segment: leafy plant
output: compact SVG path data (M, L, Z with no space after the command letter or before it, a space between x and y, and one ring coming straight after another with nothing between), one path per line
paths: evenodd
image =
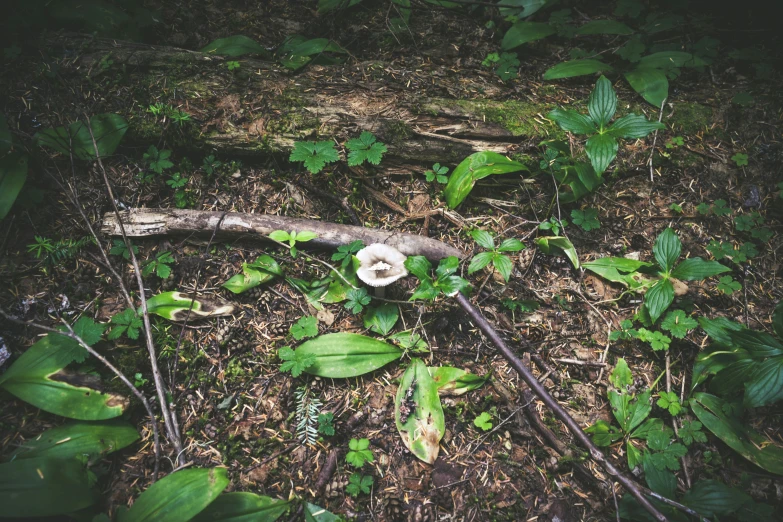
M306 142L295 142L294 147L289 157L289 161L296 162L302 162L307 170L313 174L316 174L323 170L326 164L335 162L339 160L339 156L333 141L308 141Z
M598 218L598 213L597 209L591 208L584 209L586 210L574 209L571 213L572 223L582 228L583 230L588 231L600 228L600 222ZM554 232L556 236L558 232Z
M289 246L289 252L292 257L296 258L298 251L296 247L297 243L307 242L318 237L314 232L308 231L302 231L298 232L294 231L288 232L281 230L276 230L269 234L270 239L283 243L288 242Z
M347 268L351 263L353 256L365 246L362 240L356 240L346 245L341 245L337 247L337 251L333 253L331 259L334 261L340 261L342 269Z
M301 340L305 338L318 336L317 318L313 316L303 316L291 326L289 331L295 340Z
M566 255L576 269L580 268L580 264L577 253L574 246L568 238L560 236L544 236L536 239L536 244L543 253L548 254L557 254L562 253Z
M470 283L455 274L459 265L459 259L452 256L441 260L435 272L436 277L434 280L430 275L432 267L431 263L423 256L409 256L405 262L405 266L408 271L419 279L419 285L409 300L421 299L433 301L442 293L448 296L452 296L459 292L468 288Z
M317 432L325 436L332 436L335 434L334 421L334 414L330 412L326 413L322 413L318 415L318 425Z
M413 358L402 377L395 398L395 424L404 444L417 458L429 464L435 464L439 451L439 444L445 432L445 419L436 384L422 360Z
M662 321L660 326L664 330L670 332L672 336L681 339L685 337L689 331L697 327L698 325L697 321L686 315L683 310L671 310Z
M281 372L290 372L293 377L298 377L307 369L315 364L317 355L299 350L294 351L289 346L283 346L278 351L278 356L283 362L280 367Z
M494 67L495 72L502 81L507 81L517 77L520 64L517 53L515 52L504 52L498 56L498 53L490 53L481 64L486 67Z
M575 201L595 191L603 182L602 176L598 175L589 162L573 161L569 146L566 142L558 140L550 140L542 143L546 148L543 156L539 163L541 171L549 171L555 178L561 186L566 186L570 188L570 192L560 192L558 197L562 204Z
M435 163L432 168L425 171L424 173L426 181L429 182L437 181L437 183L444 184L448 183L448 178L447 174L449 170L446 166L442 166L438 163Z
M134 374L134 384L137 388L145 386L149 381L148 379L144 378L142 373L138 372Z
M492 429L493 425L491 421L491 416L487 411L483 412L474 419L474 425L484 431L488 431Z
M214 155L207 155L203 160L202 164L202 168L207 175L211 176L215 173L217 169L224 165L222 162L216 159Z
M721 292L727 295L730 295L742 289L742 285L733 279L731 275L730 275L720 277L718 282L717 289Z
M374 332L384 336L388 335L391 331L399 318L399 311L397 305L390 303L386 303L376 307L369 307L363 318L364 326Z
M346 294L346 300L344 307L352 313L355 314L361 313L364 306L368 305L371 301L371 299L366 289L362 287L361 288L349 289Z
M656 130L666 127L660 123L648 121L644 116L633 114L626 115L618 119L610 126L609 123L615 114L617 105L617 98L610 81L602 75L596 83L588 101L588 116L569 109L554 109L546 117L556 122L564 130L577 134L590 135L585 145L585 150L597 175L602 174L617 155L618 147L617 138L642 138Z
M240 68L240 62L236 61L226 61L226 66L229 71L233 71Z
M517 239L510 238L503 241L500 245L496 247L493 236L484 230L476 229L470 232L471 237L482 247L490 251L476 254L472 259L468 269L468 274L470 275L486 267L491 263L496 270L502 275L506 282L509 280L513 266L512 262L509 257L502 254L506 252L517 252L523 249L524 245Z
M242 263L242 274L238 274L233 276L221 286L232 292L238 294L272 280L283 275L282 269L276 261L271 257L267 255L262 255L257 259L250 263Z
M346 487L346 492L353 497L357 497L361 493L369 494L374 483L374 480L372 476L365 476L358 473L352 473L349 477L349 481Z
M234 57L243 56L249 54L256 54L265 58L269 58L269 53L266 49L251 38L241 35L237 35L215 40L200 50L201 53L213 54Z
M375 165L379 165L382 159L383 155L388 150L385 144L376 141L376 137L371 133L367 131L363 131L358 138L351 139L346 142L346 147L349 151L348 158L348 166L356 166L360 165L366 161L371 164Z
M312 375L330 378L343 378L359 376L376 370L391 362L400 358L403 353L399 348L377 339L353 333L334 333L320 336L316 338L305 342L296 349L296 360L309 363L301 369ZM310 363L310 356L315 357L314 362ZM287 354L290 361L291 355Z
M748 158L747 154L741 153L735 153L731 158L735 163L738 167L743 166L747 166L748 164Z
M317 440L319 415L322 403L319 399L310 396L309 389L305 386L301 386L295 391L296 411L296 436L303 444L314 445Z
M678 415L682 410L682 405L679 400L679 398L675 392L669 392L663 391L659 393L659 398L656 404L660 407L669 411L672 416Z
M313 63L327 65L339 63L338 59L331 56L326 53L344 54L347 52L336 43L324 38L306 39L308 38L298 35L292 35L283 42L278 48L276 52L278 59L283 66L291 70L295 71L303 67L312 61Z
M668 149L676 148L677 147L684 146L684 140L682 136L676 136L671 138L665 143L665 147Z
M169 159L172 153L168 148L160 151L154 145L150 145L147 151L143 155L144 162L148 164L149 168L158 174L162 174L164 170L167 170L175 165Z
M137 340L139 336L140 330L143 326L142 320L133 308L129 308L124 311L112 316L110 322L114 325L107 336L109 340L115 340L119 338L124 334L130 339Z
M155 258L148 261L142 268L142 275L146 277L153 273L162 279L168 278L171 274L171 266L175 261L171 252L167 251L158 254Z
M374 456L372 452L369 448L370 443L369 439L362 438L360 439L351 439L349 443L349 450L346 454L345 459L348 464L354 467L359 468L363 467L365 463L370 462L370 463L374 462Z
M712 205L708 205L704 202L700 203L697 207L697 211L702 215L707 215L711 213L717 216L729 215L733 211L727 205L726 201L722 199L717 199Z
M553 216L547 220L540 223L538 229L544 231L550 231L556 236L560 235L561 228L565 228L568 224L568 221L564 219L560 220Z
M188 178L185 176L183 176L178 172L172 175L166 182L167 185L176 190L180 189L185 186L188 182Z
M183 321L188 317L192 318L203 317L217 317L231 314L234 309L233 305L216 299L210 299L203 297L193 298L187 294L176 291L169 291L155 295L147 300L147 306L148 312L173 321ZM141 307L136 311L141 314Z
M497 153L487 151L472 154L460 163L453 171L444 190L444 195L449 208L456 208L471 192L476 181L492 175L509 173L529 170L526 166Z
M112 248L110 250L110 255L115 255L122 256L126 260L130 260L130 254L126 246L126 243L121 239L114 239ZM138 254L138 249L135 245L131 245L134 254Z
M52 129L46 129L35 134L33 140L36 145L46 146L66 155L73 153L74 157L80 160L94 160L96 155L96 144L98 154L102 157L112 156L128 128L127 120L116 114L105 113L97 115L91 117L89 126L81 121L74 122L67 127L59 127ZM95 137L95 144L92 142Z
M46 255L54 250L54 246L51 239L35 235L34 238L35 243L29 244L27 245L27 249L29 253L34 253L36 259L40 259L42 257Z

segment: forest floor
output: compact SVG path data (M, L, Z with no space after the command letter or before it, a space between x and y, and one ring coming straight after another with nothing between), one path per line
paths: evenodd
M676 305L691 317L725 317L768 332L773 308L783 295L780 258L783 163L781 95L774 80L759 79L740 67L720 61L702 71L682 70L662 111L641 104L647 118L668 124L656 137L624 141L601 187L576 203L560 204L553 176L531 164L531 174L496 176L480 181L457 213L465 229L437 214L416 221L404 215L441 207L440 185L424 181L425 163L418 171L385 173L384 166L328 169L308 184L297 183L304 171L284 158L217 157L222 163L211 176L198 167L207 153L177 148L177 127L171 122L158 143L125 143L105 163L120 200L129 207L174 207L174 191L161 182L139 182L142 154L150 145L171 150L178 169L189 172L188 208L282 215L348 223L351 217L323 192L348 200L364 226L423 234L459 248L466 260L482 250L467 233L478 227L502 239L519 238L527 247L514 255L510 281L487 269L468 277L466 261L459 271L473 283L472 300L526 361L551 393L583 427L614 419L607 399L608 377L619 357L629 363L637 389L667 390L688 397L693 360L708 339L696 328L661 352L638 340L609 341L609 335L637 313L642 297L575 267L565 257L539 252L533 239L547 233L538 226L553 217L572 221L571 210L596 209L600 227L588 231L572 222L562 229L583 262L614 254L652 262L655 237L671 226L683 241L682 257L712 258L709 242L754 243L758 254L742 263L725 261L742 290L727 294L716 277L689 283ZM300 317L318 314L320 332L368 332L361 319L338 302L314 311L302 294L281 279L237 296L220 286L263 252L273 256L289 275L308 280L328 275L323 266L253 241L210 242L168 237L134 241L143 260L169 250L175 260L170 278L147 277L149 295L173 289L224 299L236 305L234 316L189 322L177 347L182 325L158 319L153 325L164 377L171 385L179 417L187 461L198 467L228 466L231 491L250 491L284 499L296 494L339 514L361 520L613 520L621 490L590 460L563 458L543 435L549 429L568 451L580 451L569 432L528 389L454 302L400 304L399 331L412 328L425 339L431 351L423 356L429 366L453 366L492 380L466 395L442 399L447 428L435 465L422 463L405 448L394 423L394 397L409 357L363 377L344 379L293 377L279 370L278 348L295 344L288 330ZM544 40L521 50L519 77L504 83L482 61L498 48L502 33L487 26L491 11L415 10L406 31L389 31L394 5L361 4L345 12L317 16L312 2L235 2L230 5L195 1L167 3L154 44L197 50L217 38L241 33L272 49L291 34L331 38L350 52L346 65L311 66L303 74L361 86L372 63L381 69L373 78L406 77L413 96L526 101L584 109L594 78L543 82L543 71L568 58L569 46ZM17 210L0 225L0 306L28 320L53 324L54 317L86 314L104 323L125 308L117 285L91 244L60 263L44 263L27 250L36 237L79 239L88 235L78 212L52 179L74 187L93 224L111 207L99 169L77 165L73 177L66 157L43 157L35 164L31 182L42 190L43 201ZM57 82L19 75L40 64L8 64L0 84L10 94L3 110L28 135L63 118L78 118L83 96ZM701 478L716 478L747 491L757 501L781 505L783 482L744 460L715 437L693 444L677 477L682 491ZM106 460L101 475L107 508L127 504L150 484L154 458L149 428L142 408L132 408L131 417L143 440ZM6 394L0 402L0 453L5 453L60 420ZM307 447L295 438L295 391L304 384L334 416L336 434ZM152 397L154 388L143 342L125 339L100 344L100 351ZM375 478L371 493L352 497L344 490L352 471L343 459L350 439L369 438L375 461L361 471ZM782 441L783 411L780 405L757 410L751 423L771 440ZM0 333L14 355L35 341L36 330L3 323ZM116 98L90 100L91 107L132 106L141 114L150 103L127 98L118 84ZM339 450L338 468L320 494L314 487L332 450ZM640 97L621 79L614 83L622 108L639 106ZM388 291L387 298L407 302L415 283L411 277ZM543 154L537 138L520 136L514 153ZM607 447L608 456L625 468L625 444ZM133 289L132 268L118 256L110 256ZM482 412L490 413L494 427L486 432L473 423ZM754 103L742 106L731 101L739 91L753 91ZM542 130L560 131L540 113L532 118ZM735 225L738 216L753 217L754 225L744 231ZM672 423L667 411L654 403L651 415ZM386 199L374 197L356 177L369 181ZM751 231L763 226L772 234L760 242ZM188 94L176 93L166 101L175 105ZM331 253L310 251L328 262ZM713 209L722 199L728 212ZM109 237L99 247L112 248ZM698 211L703 202L714 210Z

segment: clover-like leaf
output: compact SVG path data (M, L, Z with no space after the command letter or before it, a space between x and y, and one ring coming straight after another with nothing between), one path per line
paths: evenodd
M687 334L687 332L697 327L698 325L697 321L690 317L682 310L671 310L666 316L661 323L661 328L671 333L671 335L682 340Z
M388 150L385 144L376 141L376 137L371 133L367 131L363 131L359 138L355 138L347 141L345 147L349 149L348 160L348 166L357 166L366 161L374 165L378 165L381 161L384 153Z

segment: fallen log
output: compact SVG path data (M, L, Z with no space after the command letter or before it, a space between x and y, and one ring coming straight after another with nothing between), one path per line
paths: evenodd
M167 235L205 235L209 237L214 233L216 239L243 237L253 237L264 240L274 230L295 231L310 231L317 234L317 238L297 246L333 249L360 239L367 245L374 243L383 243L394 247L407 256L421 255L435 261L451 256L462 258L463 254L456 248L434 239L418 235L399 232L332 223L314 220L273 215L173 209L138 208L120 213L127 237L141 237ZM113 236L121 236L119 224L113 211L103 215L102 233Z

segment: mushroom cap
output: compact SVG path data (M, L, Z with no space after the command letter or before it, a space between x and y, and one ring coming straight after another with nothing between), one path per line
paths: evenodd
M407 257L395 248L388 245L376 243L370 245L359 251L356 256L361 263L356 275L365 283L374 287L384 287L407 275L409 271L404 267L404 263Z

